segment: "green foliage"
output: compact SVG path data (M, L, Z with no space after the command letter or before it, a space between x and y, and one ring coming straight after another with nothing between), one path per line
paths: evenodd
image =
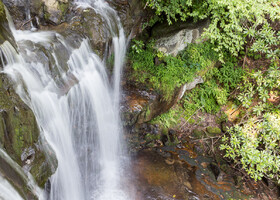
M226 104L229 97L240 104L240 123L229 130L227 135L223 139L221 149L225 150L227 156L244 168L253 179L258 180L264 177L279 181L280 157L279 151L280 137L280 127L279 103L273 102L273 98L279 98L280 90L280 70L279 66L280 48L280 34L275 22L280 19L279 10L280 2L273 0L231 0L206 0L202 1L186 0L163 1L159 0L145 0L147 6L155 10L156 17L152 19L153 25L156 20L166 20L170 24L177 20L185 21L189 18L196 20L210 18L210 24L201 37L208 40L207 44L197 45L189 45L187 50L180 53L177 58L169 58L163 56L154 73L146 72L152 75L158 82L147 75L143 80L148 80L159 88L164 87L173 83L173 89L184 83L181 73L177 68L184 63L189 69L196 68L189 74L202 75L206 83L201 84L186 94L182 101L184 110L179 113L169 113L158 118L162 123L170 125L172 120L177 123L176 115L181 117L185 115L188 121L198 109L209 113L217 113L222 105ZM258 69L246 69L246 58L252 60L265 59L271 63L271 67L258 67ZM169 70L173 76L177 76L182 82L168 77ZM213 61L221 60L221 64L218 68L213 65ZM167 65L176 66L172 69L167 69ZM149 61L154 62L156 55ZM173 72L174 68L178 74ZM165 69L165 73L160 70ZM243 61L243 67L240 66ZM147 66L155 67L149 64Z
M237 87L238 83L239 84L244 73L243 69L240 67L236 67L236 63L235 65L236 60L232 60L234 61L227 61L223 64L221 68L218 69L214 75L215 77L224 88L228 91L229 91Z
M226 62L219 68L215 67L209 68L205 75L206 82L198 87L194 89L185 96L185 100L184 105L185 108L192 107L195 109L201 108L201 110L210 113L216 113L220 110L220 106L226 104L228 98L231 91L239 84L244 73L243 69L239 67L236 67L236 59L232 58L233 57L228 57ZM198 61L201 62L203 61Z
M143 52L144 50L143 51L144 43L144 42L140 40L135 40L134 38L133 43L134 43L131 47L133 52L137 53L138 54Z
M199 108L203 111L210 113L217 113L220 109L220 105L222 105L226 103L228 95L226 91L218 86L214 79L206 82L199 87L194 88L192 91L185 95L184 100L185 100L184 104L184 108L187 109L193 108L194 109L199 109Z
M4 2L0 1L0 20L2 21L6 20L5 8L3 3Z
M169 55L165 55L161 52L155 51L153 41L144 46L142 41L134 41L134 43L132 46L132 50L129 56L132 62L132 66L135 72L133 79L142 83L149 84L153 88L161 93L165 101L170 101L174 93L174 91L187 82L191 82L198 72L204 70L211 65L213 65L214 59L218 57L213 54L212 47L209 43L193 45L189 45L189 47L178 55L177 57L173 57Z
M243 77L243 82L244 83L239 86L240 92L237 98L241 103L243 107L248 108L250 107L253 102L254 99L258 100L259 102L257 106L253 109L258 115L260 115L264 109L264 107L269 107L269 104L265 104L263 103L267 103L268 98L270 97L269 94L273 94L279 90L280 82L280 71L278 66L276 66L272 65L268 70L264 71L257 70L259 71L246 74L248 75Z
M180 124L181 119L184 115L184 110L179 107L177 107L175 108L168 111L168 112L161 115L155 118L151 121L151 123L160 125L161 127L170 128L175 127Z
M196 19L203 19L207 17L208 15L207 10L208 2L189 0L175 0L171 1L153 0L146 0L146 5L156 10L156 16L160 16L161 17L166 16L167 20L169 24L172 24L172 21L177 21L179 17L180 21L184 21L188 18L190 17L194 17Z
M276 180L280 183L280 148L279 144L280 140L280 117L279 113L266 113L262 119L255 118L251 118L242 126L238 125L228 130L229 136L224 136L223 141L225 143L220 146L221 149L226 151L225 156L233 159L237 163L242 165L242 168L244 168L250 176L256 180L260 180L264 177Z
M215 51L219 53L219 59L224 63L224 52L228 52L237 57L238 53L243 50L248 38L253 42L252 51L265 53L270 57L278 60L280 51L279 49L273 49L272 45L279 43L279 33L274 32L270 25L270 21L274 21L280 19L279 10L279 5L273 0L249 0L245 1L241 0L234 0L230 1L226 0L206 0L202 1L184 0L176 0L169 2L158 0L145 0L148 6L155 10L157 16L163 15L165 16L169 24L179 19L183 21L190 17L195 20L200 19L204 19L208 17L211 19L211 23L203 35L203 37L209 39L211 43L215 45Z
M265 23L260 30L256 31L254 37L255 40L250 50L251 52L258 53L266 54L267 58L272 58L270 59L275 60L279 59L280 54L280 50L277 48L275 48L275 46L280 44L280 33L273 30L271 26L270 27L268 23Z
M242 83L238 86L239 92L237 98L246 112L246 115L242 119L247 119L229 130L228 135L223 137L223 144L219 147L226 152L225 156L230 158L242 166L253 179L258 180L264 177L278 181L280 184L280 170L279 166L280 162L280 148L279 144L280 140L280 123L279 106L272 104L269 100L270 98L279 96L280 82L280 71L278 66L273 64L268 69L248 72L244 75Z

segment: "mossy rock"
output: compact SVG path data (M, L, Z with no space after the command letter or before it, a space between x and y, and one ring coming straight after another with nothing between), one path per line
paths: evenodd
M220 128L216 127L208 127L206 128L208 135L213 136L215 136L221 134L221 132L222 132Z
M3 0L0 0L0 45L4 43L7 39L14 47L16 46L14 40L14 39L9 27L8 22L6 18L5 7L2 1Z
M0 1L0 20L3 21L6 17L4 5L2 1Z
M30 166L30 172L33 176L39 186L43 188L47 180L53 173L56 166L51 166L46 160L46 156L44 152L40 147L40 132L34 115L32 111L20 98L15 92L13 88L12 83L9 79L5 74L0 74L0 116L1 120L0 125L0 147L8 153L10 157L22 167L26 165ZM33 149L32 158L24 157L23 154L27 149ZM2 166L0 164L0 171ZM4 176L8 176L6 173Z
M204 131L203 130L195 129L194 129L192 133L192 135L194 138L198 138L199 139L204 137L205 135Z

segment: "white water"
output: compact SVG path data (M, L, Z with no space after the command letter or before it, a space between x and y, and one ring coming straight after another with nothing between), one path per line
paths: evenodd
M20 178L22 180L26 183L26 185L32 192L35 195L40 199L44 198L43 197L43 192L36 184L31 174L29 173L24 173L23 169L14 161L9 157L9 156L4 150L0 148L0 157L6 161L10 165ZM6 180L5 180L0 171L0 200L18 200L22 199L20 196L10 183Z
M104 17L104 21L113 39L115 63L112 81L109 80L104 63L91 49L87 40L83 40L79 49L74 49L59 35L53 32L40 32L16 31L10 21L10 26L19 47L19 55L7 41L1 47L8 63L4 69L4 73L8 74L15 82L17 94L28 104L35 114L42 135L54 150L58 161L58 167L55 173L51 178L51 191L48 199L55 200L120 200L133 199L128 193L123 185L124 169L127 159L123 151L123 145L121 135L121 128L119 120L119 104L121 71L126 50L124 33L116 13L104 1L99 0L95 2L83 1L89 8L94 9ZM40 60L36 60L39 50L37 46L41 46L50 52L54 61L50 67ZM67 69L59 65L60 53L62 47L70 56L67 62Z
M9 182L4 179L1 175L0 173L0 200L22 200L21 196L17 193L17 192L9 183Z

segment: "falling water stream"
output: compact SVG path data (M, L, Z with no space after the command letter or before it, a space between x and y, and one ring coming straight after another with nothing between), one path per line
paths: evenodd
M4 73L8 74L14 82L16 91L26 104L34 111L42 136L54 151L58 162L58 168L50 179L51 191L44 197L53 200L121 200L134 199L125 188L124 173L127 166L127 158L121 134L122 132L119 117L120 81L123 62L126 50L126 42L123 29L116 12L105 2L101 0L91 1L81 0L76 2L77 6L93 9L102 16L109 33L113 39L114 53L114 70L112 78L108 75L104 62L92 50L87 39L81 39L80 47L75 49L60 35L54 32L42 32L20 31L15 29L10 19L10 26L18 47L18 53L8 41L0 45L8 64L4 68ZM40 60L39 52L42 48L46 50L54 61L51 66ZM66 55L67 59L62 66L60 58ZM4 181L0 177L0 185Z
M1 175L0 173L0 199L2 200L2 199L6 200L10 199L13 200L22 200L21 196L19 195L15 189L13 189L13 188L8 181L4 179Z

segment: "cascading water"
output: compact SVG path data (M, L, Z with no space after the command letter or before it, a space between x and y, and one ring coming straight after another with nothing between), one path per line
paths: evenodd
M94 9L103 16L104 20L113 39L115 61L114 66L113 81L110 81L106 72L106 67L100 58L93 53L86 38L82 41L79 49L74 49L59 35L53 32L40 32L16 31L10 21L11 28L19 49L19 55L7 41L1 45L1 49L6 59L7 64L4 69L4 73L8 74L16 84L16 91L25 102L33 111L35 115L43 136L53 149L58 161L58 168L50 180L51 184L51 190L48 198L52 200L81 200L85 199L108 200L120 200L133 199L124 188L122 180L126 159L123 149L119 116L120 82L121 70L126 50L125 36L116 12L105 2L98 0L92 3L84 0L76 3L87 3L88 7ZM55 61L51 67L40 61L35 59L41 47L48 51ZM65 67L60 65L58 61L61 56L61 47L69 58Z
M17 192L9 183L9 182L4 179L1 175L0 173L0 199L7 200L11 199L12 200L22 200L21 196L17 193Z

